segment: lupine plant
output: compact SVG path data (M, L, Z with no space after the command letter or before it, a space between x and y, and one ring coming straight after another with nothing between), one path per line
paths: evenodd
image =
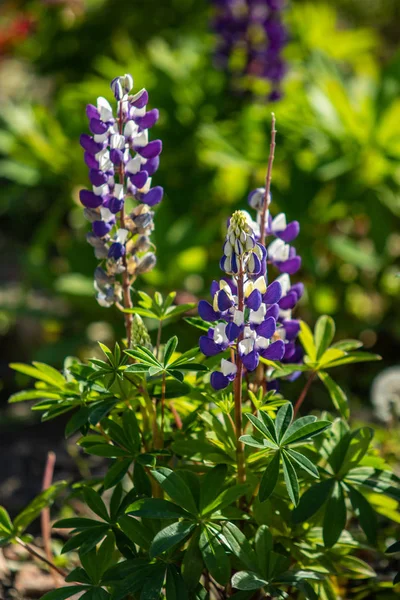
M86 600L160 600L195 600L283 598L312 599L347 598L356 581L359 598L368 596L366 579L374 578L378 590L381 581L365 559L389 546L378 526L385 517L387 503L400 503L400 480L377 453L371 427L350 428L347 396L331 377L330 370L344 364L380 359L361 350L358 340L333 341L336 326L330 317L322 316L313 330L291 314L303 292L303 284L291 281L302 265L292 243L301 230L297 221L287 223L284 213L272 216L270 192L276 133L273 116L266 184L249 194L249 211L236 211L228 221L221 261L222 279L211 284L211 301L200 300L197 317L188 316L185 322L202 330L198 346L182 352L176 336L164 340L163 326L193 306L174 304L175 295L148 294L133 287L137 277L155 264L155 248L148 237L153 227L153 208L162 198L162 189L149 183L157 168L161 141L148 141L147 131L157 121L158 111L145 109L148 99L145 89L132 95L133 78L127 74L111 82L117 105L116 114L103 97L87 109L91 134L81 137L93 189L80 192L85 214L93 226L87 238L100 262L95 271L96 298L104 308L115 305L125 316L126 337L112 349L100 344L103 356L84 363L69 357L62 372L44 364L12 364L13 368L37 380L35 388L16 393L10 401L35 400L34 408L46 421L68 413L65 436L73 436L83 453L104 459L104 476L68 484L61 482L49 487L12 521L5 509L0 510L0 544L21 544L66 580L44 598L60 600L79 594ZM25 530L60 494L64 494L61 518L53 526L68 533L61 556L43 556ZM332 399L331 412L306 414L305 402L310 386L319 379ZM287 400L291 380L306 377L300 397ZM156 321L156 339L151 338L142 319ZM84 509L73 514L76 497Z

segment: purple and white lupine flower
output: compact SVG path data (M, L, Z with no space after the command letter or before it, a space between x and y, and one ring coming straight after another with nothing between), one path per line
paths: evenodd
M298 363L302 361L302 351L300 346L295 342L300 330L300 322L292 317L292 311L304 293L304 285L300 282L291 284L290 276L296 273L301 267L301 257L297 255L295 248L289 244L299 235L300 227L298 221L287 222L285 213L280 213L273 218L270 213L269 208L271 201L271 194L267 200L265 224L265 237L272 240L267 244L268 263L276 268L280 274L275 280L281 286L282 294L278 302L279 312L276 318L278 325L277 334L286 346L282 362ZM257 211L257 218L253 225L257 240L261 237L261 227L265 198L265 188L257 188L248 195L248 204ZM299 373L295 373L289 378L294 379Z
M233 277L233 281L213 282L211 288L212 304L202 299L198 307L200 317L213 324L199 340L200 350L207 356L213 356L230 349L236 358L240 357L241 364L249 371L254 371L257 367L261 357L272 360L280 360L284 354L285 344L277 333L277 320L280 310L278 303L283 295L280 283L276 281L267 286L266 277L260 272L265 271L266 250L255 238L249 215L244 211L236 211L229 223L220 266L227 274ZM222 358L221 370L213 373L211 377L211 385L217 390L224 389L235 379L237 372L237 363Z
M151 248L149 236L153 228L153 212L148 208L155 206L163 199L163 189L159 186L152 187L152 177L158 168L162 144L160 140L149 141L148 131L157 122L159 115L157 108L147 111L148 93L143 89L132 95L133 80L132 75L126 74L112 80L111 86L116 102L116 114L108 101L102 97L98 98L96 105L88 105L86 110L91 134L81 134L80 143L84 151L84 160L89 169L90 189L80 190L80 200L85 208L84 215L92 223L92 232L87 237L88 241L94 248L96 258L102 261L102 269L110 277L110 281L100 283L96 278L95 286L99 303L103 306L110 306L121 299L121 287L115 277L122 274L126 281L132 282L136 275L149 271L155 266L156 260Z

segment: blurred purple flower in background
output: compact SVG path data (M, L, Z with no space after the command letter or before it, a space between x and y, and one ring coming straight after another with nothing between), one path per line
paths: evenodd
M215 53L215 63L218 68L225 69L230 69L232 56L236 53L243 54L242 67L237 74L248 76L270 81L270 91L268 97L269 101L278 101L282 96L281 84L286 72L286 64L282 56L282 51L288 40L288 33L282 19L284 0L212 0L215 7L215 14L212 21L212 27L217 36L217 43ZM233 65L231 70L236 71Z

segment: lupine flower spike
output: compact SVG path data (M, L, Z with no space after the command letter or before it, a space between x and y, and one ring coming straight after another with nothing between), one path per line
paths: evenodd
M147 110L148 92L144 89L132 94L133 82L132 76L127 74L113 79L111 86L116 102L116 115L107 99L99 97L96 106L88 105L86 111L92 136L84 133L79 140L84 150L84 160L89 169L89 177L92 187L81 191L80 198L86 218L92 223L92 231L87 236L88 242L94 247L95 255L101 262L95 271L95 287L100 306L109 307L122 302L125 308L131 307L130 288L137 275L150 271L157 263L150 237L154 228L152 208L162 200L164 190L159 186L152 187L152 177L158 168L162 144L160 140L149 141L148 131L157 122L159 114L157 109ZM131 337L132 315L126 315L128 343Z
M239 356L241 363L247 371L255 371L261 357L279 361L284 355L284 342L276 337L276 320L279 314L278 303L282 295L282 289L279 282L274 282L268 286L265 276L266 249L257 241L251 222L251 217L244 211L238 211L233 214L229 224L220 266L233 280L214 281L211 287L212 304L202 299L198 306L199 315L206 321L213 323L206 335L201 337L199 343L201 351L207 356L214 356L231 348L235 357ZM219 390L228 386L237 376L237 360L228 360L224 357L221 361L221 369L212 373L211 383L214 389Z

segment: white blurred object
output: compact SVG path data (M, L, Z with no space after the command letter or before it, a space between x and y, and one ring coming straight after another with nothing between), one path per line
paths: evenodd
M394 416L400 418L400 366L393 366L382 371L373 381L371 392L371 401L374 408L375 415L382 421L387 423L391 421Z

